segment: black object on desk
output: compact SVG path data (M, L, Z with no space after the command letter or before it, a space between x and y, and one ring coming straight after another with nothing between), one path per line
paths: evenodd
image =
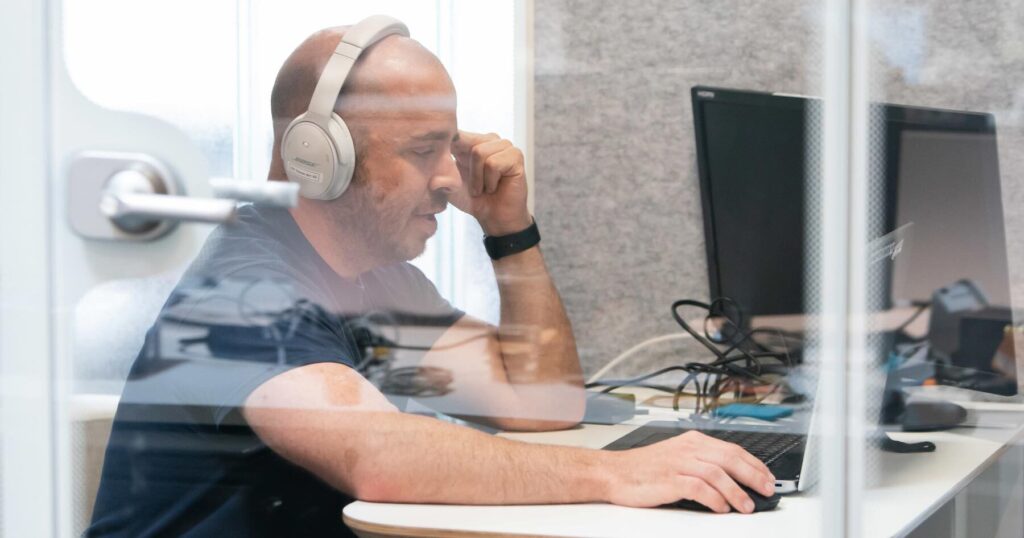
M958 426L966 420L967 410L955 403L935 400L907 402L903 389L906 386L921 384L917 379L933 370L932 364L920 364L904 368L890 374L887 379L883 397L881 420L882 424L900 424L904 431L937 431L950 429Z
M901 422L904 431L913 432L946 430L961 424L967 419L967 410L956 403L941 401L929 401L927 402L911 402L905 405Z
M745 486L740 485L741 489L750 497L754 504L754 513L758 512L774 510L780 502L781 496L777 492L768 498ZM697 501L684 499L664 506L699 511L713 511Z

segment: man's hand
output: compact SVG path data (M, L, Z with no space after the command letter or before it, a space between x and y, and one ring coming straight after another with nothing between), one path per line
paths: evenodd
M519 232L530 226L532 222L527 206L527 187L523 153L509 141L494 134L482 134L460 131L459 136L453 145L452 152L462 179L463 188L449 198L454 206L476 218L487 235L498 236Z
M607 500L615 504L637 507L651 507L686 499L694 500L719 513L728 512L730 505L740 512L749 513L753 511L753 503L737 484L739 482L766 496L774 494L774 477L762 462L735 444L718 440L695 431L691 431L673 438L648 446L609 454L613 459L611 467L613 475Z

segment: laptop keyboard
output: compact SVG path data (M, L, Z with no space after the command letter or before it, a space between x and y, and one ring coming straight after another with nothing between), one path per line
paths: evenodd
M704 434L721 440L739 445L766 464L770 464L787 452L800 446L807 437L803 435L768 432L725 430L699 430ZM659 432L653 433L639 440L633 447L647 446L670 438L680 434L677 430L676 432Z

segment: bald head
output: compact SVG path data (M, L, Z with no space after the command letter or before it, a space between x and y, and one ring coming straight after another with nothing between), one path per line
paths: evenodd
M437 230L434 215L443 210L449 193L463 185L451 152L458 135L455 91L450 78L439 60L416 41L392 34L366 49L357 59L335 103L334 110L344 121L352 137L356 159L351 183L339 197L331 200L300 199L298 206L290 210L298 226L324 260L340 275L353 276L377 266L412 259L424 251L426 240ZM287 180L280 151L283 134L294 119L305 113L323 70L347 28L329 28L311 35L291 54L279 71L271 97L275 139L268 179Z
M392 35L373 45L360 56L349 75L334 109L352 127L358 128L361 120L402 116L407 113L431 110L455 110L454 88L447 72L437 57L416 41L407 37ZM275 135L275 149L279 144L284 131L293 119L306 111L319 78L326 64L348 27L333 27L316 32L300 44L292 53L279 70L272 93L271 104Z

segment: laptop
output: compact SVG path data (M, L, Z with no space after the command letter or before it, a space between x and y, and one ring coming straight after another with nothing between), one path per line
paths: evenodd
M756 426L743 427L724 424L713 424L699 425L682 421L654 421L646 424L604 447L607 450L625 450L650 445L676 436L689 431L694 430L725 441L737 444L765 463L776 478L776 492L782 494L791 493L804 490L812 484L800 478L814 474L804 468L812 458L807 457L808 431L802 433L778 431L766 431Z
M721 440L737 444L765 463L776 478L776 492L782 494L807 491L816 483L818 475L817 464L820 413L818 407L818 399L814 398L811 408L794 414L795 419L785 422L759 425L753 424L735 424L723 419L682 419L675 421L652 421L605 446L605 450L624 450L650 445L693 430ZM869 425L880 423L882 403L887 389L886 382L887 372L885 359L892 349L894 331L878 322L873 327L869 322L868 351L876 358L875 365L868 369L865 386L866 418ZM871 242L868 247L869 296L873 298L885 298L893 275L893 262L903 250L908 239L910 223ZM886 438L884 431L880 428L870 430L867 436L866 465L869 471L876 466L882 443ZM816 364L806 362L801 368L790 373L794 380L808 388L808 393L817 393ZM881 310L888 306L883 299L877 299L883 301L868 305L869 309Z

